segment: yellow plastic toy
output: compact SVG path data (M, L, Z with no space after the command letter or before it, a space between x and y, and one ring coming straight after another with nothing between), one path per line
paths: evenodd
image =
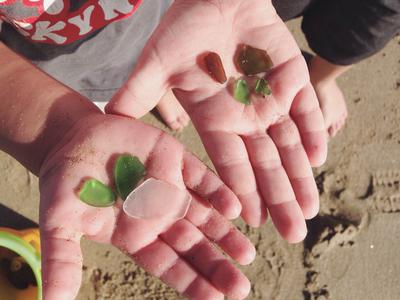
M36 279L37 286L28 285L30 286L25 289L17 289L11 284L5 276L5 271L0 268L0 299L15 300L42 300L41 264L40 249L40 237L38 229L16 230L0 227L0 261L7 256L8 250L12 251L19 255L22 258L17 258L12 260L10 268L18 268L21 261L26 261L32 270Z

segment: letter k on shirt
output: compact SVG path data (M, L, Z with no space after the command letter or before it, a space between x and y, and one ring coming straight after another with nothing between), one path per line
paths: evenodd
M34 42L64 45L74 42L112 22L125 18L133 14L143 0L95 0L79 1L84 3L77 10L73 10L72 6L76 0L0 0L0 19L12 25L24 36Z

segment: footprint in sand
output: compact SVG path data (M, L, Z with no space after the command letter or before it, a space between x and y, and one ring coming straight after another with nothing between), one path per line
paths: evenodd
M303 291L304 300L325 299L330 299L329 285L318 279L324 270L320 268L320 263L328 259L330 253L336 252L337 248L350 248L355 244L354 239L358 233L363 220L350 220L342 216L322 215L308 222L309 232L307 239L304 242L304 266L307 270L306 276L305 287ZM346 268L337 269L336 272L343 273L347 272Z

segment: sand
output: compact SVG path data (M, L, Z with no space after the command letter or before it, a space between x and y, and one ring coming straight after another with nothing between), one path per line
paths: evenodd
M321 215L308 223L309 235L304 243L289 245L278 236L270 221L258 230L251 229L239 221L235 223L253 240L259 254L252 265L242 268L252 282L252 290L248 299L335 299L372 299L389 300L400 299L400 73L400 36L396 36L380 53L358 65L339 80L347 100L350 116L344 129L329 145L329 157L327 163L315 172L321 196ZM78 300L167 299L180 299L176 293L135 266L128 258L111 247L82 241L85 256L83 282ZM20 226L22 221L12 210L37 223L39 196L36 178L30 174L15 161L5 154L0 153L0 226ZM182 132L174 135L209 165L209 160L192 126L190 126ZM307 48L297 20L290 23L290 27L303 49ZM158 126L163 126L155 117L147 116L144 120Z

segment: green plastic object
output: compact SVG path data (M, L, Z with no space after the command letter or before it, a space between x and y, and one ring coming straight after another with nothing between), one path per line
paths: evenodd
M246 105L249 105L250 103L250 92L246 80L243 79L239 79L235 82L234 87L234 97L237 101Z
M37 284L38 292L37 299L42 300L42 290L41 267L41 260L40 253L37 252L34 247L27 242L21 238L13 234L6 232L0 231L0 246L9 249L16 253L20 256L24 258L27 263L31 268L35 276Z
M267 80L263 79L258 79L256 83L255 90L256 93L261 95L265 97L271 95L272 93L271 89Z
M79 193L79 196L82 201L91 206L98 207L108 207L114 204L116 200L116 196L114 192L107 186L99 181L95 179L88 179L83 185Z
M116 162L114 170L114 174L115 182L118 194L124 201L130 193L134 190L137 185L144 177L146 173L145 167L139 159L135 156L134 156L128 154L119 156Z

